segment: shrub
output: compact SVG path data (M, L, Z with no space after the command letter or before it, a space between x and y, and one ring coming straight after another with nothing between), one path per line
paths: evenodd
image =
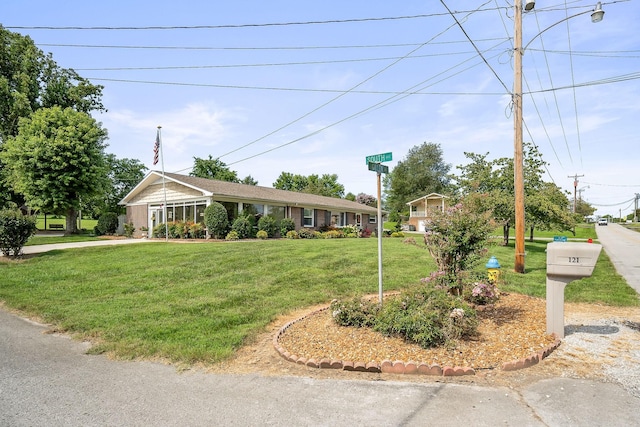
M367 238L368 238L372 235L372 231L367 228L364 228L360 233L360 237Z
M205 229L202 223L191 223L189 227L189 234L192 238L196 239L205 237Z
M232 230L226 235L225 240L232 241L239 240L239 236L237 232L234 230Z
M291 230L286 233L286 238L289 239L298 239L300 238L298 234L295 230Z
M472 303L480 305L492 304L499 300L499 292L497 287L494 283L488 282L475 282L471 287L471 292L469 296L468 295L468 300Z
M166 228L164 222L153 227L152 233L152 237L159 238L165 238Z
M288 232L296 230L295 229L295 223L294 219L290 218L284 218L280 220L280 226L279 224L280 231L280 235L283 236L287 236Z
M23 215L19 210L4 209L0 213L0 251L6 256L18 257L27 241L36 233L36 217Z
M323 233L323 236L325 239L342 238L343 236L341 232L337 230L330 230Z
M133 236L133 234L136 229L135 228L132 223L125 223L124 226L124 235L128 238L134 237Z
M210 234L215 238L221 238L222 236L226 236L228 229L228 217L227 212L223 205L217 202L213 202L205 208L204 214L205 224Z
M479 214L460 203L441 212L436 210L432 211L432 218L427 222L426 227L429 231L425 234L425 243L439 270L444 272L452 280L451 289L460 293L462 286L460 273L473 268L485 253L491 232L495 229L488 213ZM456 284L454 278L458 279Z
M258 224L258 230L266 232L268 237L274 237L277 229L276 219L274 217L266 215L268 216L263 216L259 219Z
M405 236L403 232L395 232L395 231L391 233L391 237L400 238L404 237Z
M267 239L269 236L267 232L268 231L263 230L259 230L256 235L257 238L263 240Z
M356 225L347 225L342 228L342 231L344 235L344 236L350 238L354 238L359 237L359 231Z
M232 225L232 230L236 232L238 238L243 239L252 237L253 233L253 226L251 222L247 217L242 216L237 218Z
M300 239L311 239L316 238L316 234L315 234L314 230L313 230L306 228L302 228L297 232Z
M107 212L100 216L94 229L97 235L115 234L117 230L118 226L118 217L116 213L112 212Z
M374 327L376 320L376 316L379 311L379 304L375 303L370 300L364 299L352 299L347 301L335 300L331 302L330 308L334 321L341 326L368 327Z
M389 299L385 304L376 319L375 329L387 335L402 337L407 340L416 343L424 348L447 344L453 340L472 336L476 334L478 322L475 311L460 298L452 296L445 290L422 287L420 289L405 292L398 297Z

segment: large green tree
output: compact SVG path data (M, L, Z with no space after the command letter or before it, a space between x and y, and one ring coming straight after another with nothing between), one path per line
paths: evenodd
M320 176L316 174L306 176L298 174L294 174L287 172L282 172L273 185L274 188L283 190L300 192L338 198L344 198L345 186L339 183L337 174L324 174Z
M455 178L461 196L474 196L469 199L478 210L491 211L495 220L503 227L504 244L508 244L510 229L515 222L515 200L513 159L505 157L492 160L487 159L488 153L481 155L473 153L464 153L470 161L467 165L458 166L461 172L459 176ZM530 231L530 236L532 240L534 229L550 229L567 230L574 226L574 221L568 210L568 199L555 184L544 182L543 177L545 164L541 154L533 144L525 143L523 147L524 163L525 211L525 221Z
M59 67L50 54L43 53L35 44L31 38L7 30L0 25L0 152L3 145L9 138L17 136L20 118L27 118L39 109L59 106L63 108L70 107L80 112L105 111L101 101L103 86L92 84L72 70ZM23 203L25 198L18 194L12 193L3 173L4 166L0 163L0 205L12 199L16 203Z
M408 212L407 202L417 199L429 193L447 193L450 185L450 179L448 175L451 165L444 162L442 150L438 144L425 142L421 145L411 148L405 158L396 165L391 172L384 177L385 204L387 209L393 212Z
M197 177L217 180L237 183L241 183L249 185L257 185L258 183L254 178L249 175L242 180L239 179L236 171L231 170L227 165L218 158L213 158L210 154L207 159L205 159L194 157L194 165L190 175Z
M119 159L113 154L107 154L106 159L108 170L108 183L106 191L104 195L104 205L103 212L115 212L119 214L125 213L125 208L117 204L144 178L147 167L137 159L131 159L127 158Z
M52 107L39 109L28 118L20 120L17 136L9 138L5 143L0 156L7 170L7 181L16 192L24 196L29 206L43 211L66 216L66 233L73 233L77 231L76 219L82 198L89 199L103 193L107 185L107 168L105 151L107 132L88 114L69 108Z

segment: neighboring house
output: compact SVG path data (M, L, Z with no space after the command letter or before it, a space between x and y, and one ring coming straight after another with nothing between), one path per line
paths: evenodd
M183 221L204 222L204 209L214 201L220 203L226 208L231 224L238 216L250 214L258 217L265 215L273 216L277 221L283 218L293 218L297 229L308 228L316 230L325 225L340 227L347 225L353 225L373 231L377 226L377 209L369 206L343 199L275 189L269 187L255 186L201 178L165 172L163 185L162 173L155 171L150 171L137 186L128 193L119 204L126 206L126 221L134 226L136 230L135 235L139 236L141 227L146 227L151 231L156 225L164 223L164 204L166 191L167 213L167 221Z
M426 221L430 216L430 211L437 210L442 212L445 209L447 196L435 193L431 193L418 199L408 202L407 204L410 208L409 225L415 227L415 230L423 232L425 231L425 225Z

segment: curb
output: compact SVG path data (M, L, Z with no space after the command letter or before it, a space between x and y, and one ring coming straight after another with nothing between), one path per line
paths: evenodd
M284 348L279 343L280 337L294 324L306 318L322 312L330 307L326 307L310 313L283 326L273 338L273 345L276 351L287 361L312 368L323 369L330 369L360 372L427 375L436 376L459 376L476 375L476 370L469 367L452 367L446 366L442 367L436 364L431 365L423 362L407 361L396 361L384 360L380 363L374 362L331 360L327 358L310 358L300 357ZM527 357L503 363L499 369L505 371L513 371L527 368L537 364L552 353L562 342L556 337L554 343Z

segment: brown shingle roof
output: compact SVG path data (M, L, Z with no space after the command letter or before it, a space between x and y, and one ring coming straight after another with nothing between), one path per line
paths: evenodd
M296 206L314 208L323 208L329 210L337 210L361 213L377 214L377 209L369 206L343 199L296 192L276 189L270 187L256 186L229 182L196 177L172 173L165 173L166 177L189 186L210 192L215 196L222 196L259 201L283 204L290 206Z

